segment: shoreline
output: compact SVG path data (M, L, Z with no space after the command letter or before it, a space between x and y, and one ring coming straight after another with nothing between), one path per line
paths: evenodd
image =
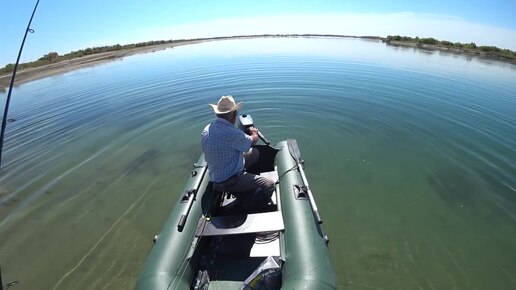
M440 51L448 53L487 60L498 61L511 64L516 65L516 60L511 59L507 59L486 53L481 53L464 49L448 48L437 45L419 44L411 42L399 41L387 41L387 38L374 36L355 36L322 34L295 34L291 35L258 35L236 36L217 37L193 39L184 39L176 40L163 44L158 44L115 51L93 54L62 61L38 67L24 69L17 72L14 86L20 85L28 82L65 73L79 69L107 63L113 61L132 55L154 52L181 46L213 41L240 39L275 38L351 38L376 41L381 42L388 46L409 48L434 51ZM0 88L7 92L12 77L12 73L0 75Z
M382 39L382 42L389 46L397 47L412 48L415 50L429 51L433 52L435 51L464 56L468 58L476 58L482 60L486 60L497 61L509 64L516 65L516 59L505 58L495 53L485 52L465 48L445 47L447 46L428 44L424 44L407 41L389 41L386 39Z
M79 69L107 63L113 61L121 59L125 57L138 54L155 52L183 45L193 44L203 42L198 40L192 40L179 43L172 43L155 45L128 49L111 52L100 53L71 59L35 68L28 68L17 72L14 86L20 85L32 81L65 73ZM8 89L12 78L12 73L0 76L0 88L6 90Z

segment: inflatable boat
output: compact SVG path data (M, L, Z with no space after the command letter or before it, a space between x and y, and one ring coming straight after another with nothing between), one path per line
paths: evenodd
M277 180L275 191L267 208L261 212L251 213L240 212L234 205L237 201L230 192L220 192L215 190L209 179L208 168L203 154L194 165L183 192L160 234L155 237L155 243L136 285L137 290L171 289L337 289L337 282L328 251L328 238L323 232L321 219L306 177L297 141L293 139L284 140L273 146L261 135L265 145L254 145L260 154L260 162L247 171ZM240 128L252 126L252 117L245 114L239 117Z

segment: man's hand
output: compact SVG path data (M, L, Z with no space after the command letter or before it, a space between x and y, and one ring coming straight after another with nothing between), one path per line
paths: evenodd
M259 138L258 131L258 129L254 127L249 127L248 129L250 133L251 138L253 139L253 143L251 144L255 145L257 142Z

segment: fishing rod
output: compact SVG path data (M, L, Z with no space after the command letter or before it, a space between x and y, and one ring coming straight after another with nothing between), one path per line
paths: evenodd
M5 106L0 135L0 168L1 170L2 159L3 147L4 137L7 121L7 116L13 87L18 66L21 56L25 42L27 36L29 32L34 34L34 30L30 28L30 26L34 16L40 0L37 0L36 4L33 11L27 26L20 48L16 62L14 66L13 72L9 88Z

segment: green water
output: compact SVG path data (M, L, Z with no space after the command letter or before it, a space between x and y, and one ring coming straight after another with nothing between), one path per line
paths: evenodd
M297 139L305 162L307 175L330 239L330 251L341 289L514 289L516 285L516 84L515 66L449 55L389 47L377 42L335 39L262 39L205 43L142 55L25 84L16 88L9 116L17 120L8 125L0 184L0 258L4 281L20 280L19 289L132 289L152 245L152 237L159 232L182 190L191 166L200 155L199 139L201 130L213 117L207 104L216 102L221 95L230 94L245 103L244 111L252 114L257 126L273 143L289 138Z

